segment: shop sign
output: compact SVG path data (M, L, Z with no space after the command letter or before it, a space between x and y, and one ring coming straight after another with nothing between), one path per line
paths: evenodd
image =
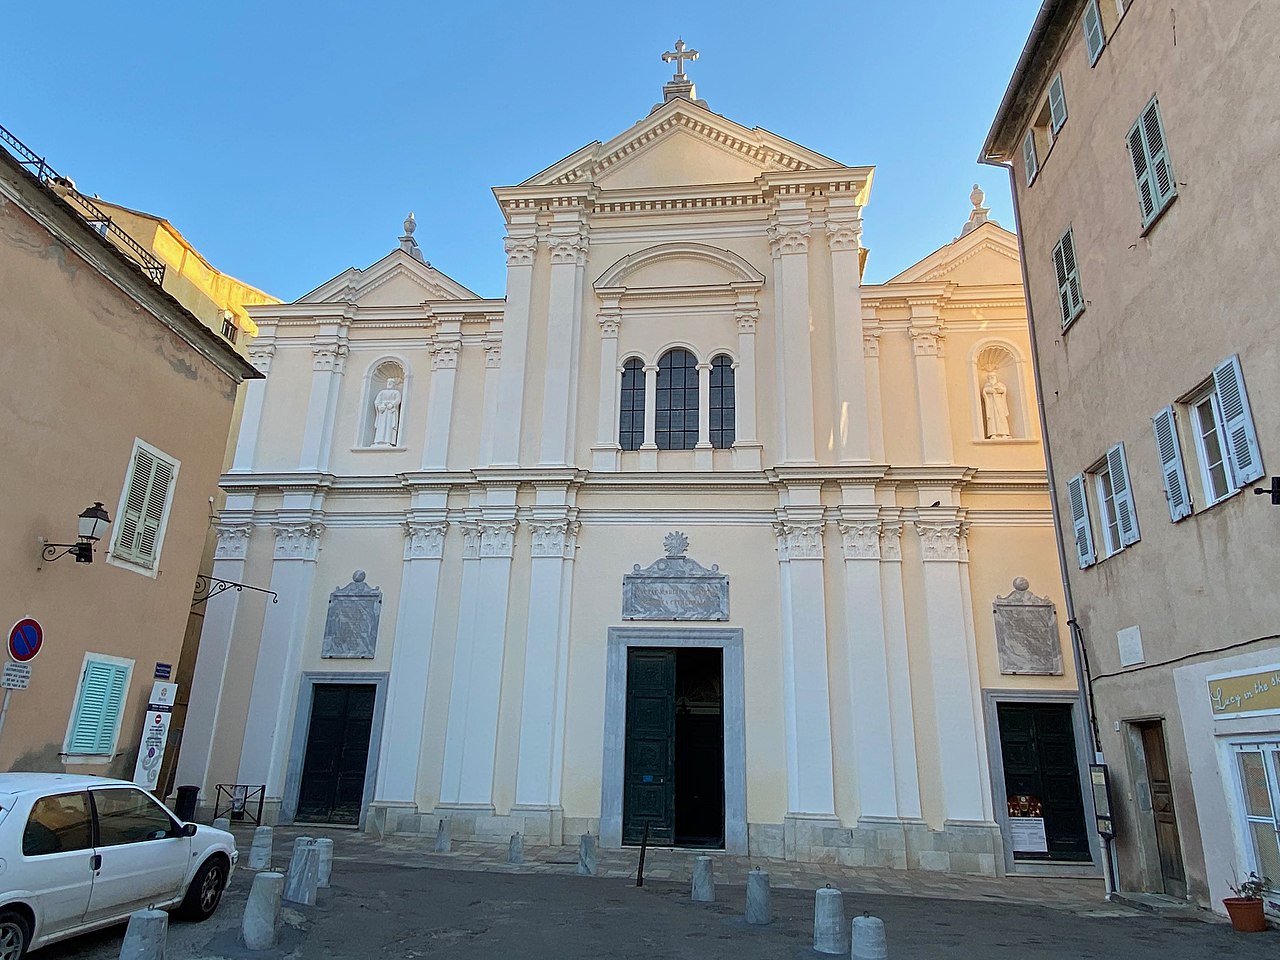
M1207 679L1207 691L1214 720L1272 714L1280 714L1280 665L1274 665L1263 670L1212 676Z

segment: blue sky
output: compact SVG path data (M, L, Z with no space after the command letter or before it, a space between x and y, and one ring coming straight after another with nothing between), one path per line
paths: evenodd
M703 57L687 69L712 110L747 126L761 126L848 164L877 165L872 201L863 215L869 282L882 281L956 236L969 210L968 192L975 180L986 189L994 218L1013 226L1005 172L977 165L975 159L1039 4L1034 0L768 3L753 1L582 5L553 2L331 2L109 3L69 0L55 7L19 2L6 11L6 46L0 61L0 122L86 192L168 218L215 266L289 301L350 266L366 266L394 247L405 212L416 211L425 258L483 296L503 296L502 220L489 188L517 183L590 141L614 136L649 112L672 70L658 58L681 34Z

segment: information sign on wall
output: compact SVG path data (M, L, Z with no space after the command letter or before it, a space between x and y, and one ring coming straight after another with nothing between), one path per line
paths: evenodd
M1215 720L1269 714L1280 714L1280 664L1257 671L1213 676L1207 678L1207 690L1212 714Z

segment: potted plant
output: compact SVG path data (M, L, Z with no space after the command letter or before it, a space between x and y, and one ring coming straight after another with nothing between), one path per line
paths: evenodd
M1263 892L1271 883L1269 878L1261 877L1255 872L1250 872L1245 880L1227 885L1236 896L1224 898L1223 903L1227 911L1234 929L1239 932L1262 932L1267 930L1267 923L1264 913Z

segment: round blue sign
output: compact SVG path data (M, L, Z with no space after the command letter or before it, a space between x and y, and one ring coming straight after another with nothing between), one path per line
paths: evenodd
M12 626L8 639L8 648L10 657L17 662L24 663L34 659L40 650L43 642L43 630L39 622L32 618L23 618Z

